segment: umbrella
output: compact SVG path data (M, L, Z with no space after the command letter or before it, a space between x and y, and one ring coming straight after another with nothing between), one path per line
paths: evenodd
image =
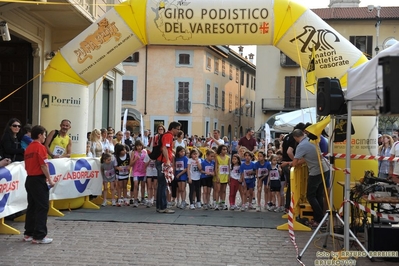
M316 108L314 107L309 107L311 108L307 108L281 114L275 117L276 120L273 126L273 129L286 132L291 132L296 124L300 123L301 122L306 124L307 122L314 123L316 122Z

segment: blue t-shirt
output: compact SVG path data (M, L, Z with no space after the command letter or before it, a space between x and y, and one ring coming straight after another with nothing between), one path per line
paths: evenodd
M231 150L233 151L237 151L237 149L238 141L232 141L231 144Z
M188 158L186 156L182 156L184 157L175 158L175 176L184 170L187 169L188 162ZM188 179L187 172L185 172L185 173L181 175L179 179L176 180L179 180L185 181Z
M246 180L249 179L253 179L255 176L256 175L250 172L252 171L256 171L255 164L255 163L251 161L248 166L245 162L240 165L240 173L244 173L244 177Z
M201 163L202 171L210 172L214 174L210 175L206 175L205 173L201 173L201 179L204 178L212 177L214 176L215 168L215 161L211 160L213 161L208 162L207 160L203 160Z
M24 135L21 140L21 147L24 149L28 148L27 147L32 141L31 137L30 137L26 135Z
M266 175L266 178L268 174L268 170L270 166L270 162L269 161L265 161L264 164L261 164L260 161L257 161L255 164L256 171L256 175L257 177L261 176Z

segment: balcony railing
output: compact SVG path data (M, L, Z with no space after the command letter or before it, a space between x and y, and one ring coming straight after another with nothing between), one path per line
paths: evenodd
M304 98L298 99L292 98L294 99L289 99L292 101L287 101L287 99L281 98L262 98L262 104L261 108L263 113L272 112L289 111L298 110L298 109L311 107L313 107L308 105L308 101ZM287 103L291 103L292 104L287 104Z
M179 113L191 113L191 101L176 101L176 112Z

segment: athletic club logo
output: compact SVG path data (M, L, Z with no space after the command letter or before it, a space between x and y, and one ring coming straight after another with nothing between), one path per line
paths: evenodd
M340 42L340 40L337 35L333 32L329 30L325 29L320 29L316 30L313 26L303 26L303 32L295 38L291 39L290 42L293 43L296 41L302 42L301 53L307 53L312 50L313 45L315 47L315 51L324 51L335 50L335 48L327 41L327 37L332 36L335 43Z

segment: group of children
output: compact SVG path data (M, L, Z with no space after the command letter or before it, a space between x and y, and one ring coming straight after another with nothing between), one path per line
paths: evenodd
M201 152L195 148L188 150L181 146L176 147L174 164L175 178L168 190L168 201L171 207L175 205L179 208L184 209L188 206L192 210L196 209L233 210L239 209L243 211L255 208L252 204L255 188L257 192L257 211L261 211L261 200L263 191L265 203L264 208L270 211L280 212L284 211L283 203L284 195L284 179L279 163L281 159L281 154L271 154L267 155L259 150L256 163L252 153L242 146L237 154L233 154L231 158L228 154L228 146L220 145L214 150L208 149L203 159ZM139 139L135 143L133 151L129 153L125 145L119 144L115 146L115 156L105 153L101 156L101 167L103 175L104 186L103 195L104 201L102 205L106 207L107 189L109 184L112 195L117 195L118 200L112 199L112 206L129 206L138 207L139 201L138 191L140 185L141 200L147 207L151 207L156 199L157 171L154 160L150 159L142 143ZM229 208L226 203L226 195L227 185L229 185ZM237 191L241 199L241 204L236 204ZM189 186L188 203L186 196L187 182ZM128 183L130 175L130 198L128 194ZM146 188L148 193L148 200L144 199Z

